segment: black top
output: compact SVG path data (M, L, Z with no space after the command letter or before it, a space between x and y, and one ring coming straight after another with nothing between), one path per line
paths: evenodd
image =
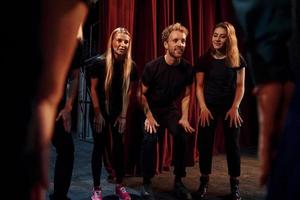
M193 84L194 73L193 68L186 60L182 59L178 65L174 66L168 65L165 60L163 56L162 56L146 64L141 78L144 85L148 87L148 90L146 94L147 99L150 109L154 107L166 107L175 105L175 100L181 95L184 90L186 86Z
M115 62L113 68L113 76L110 90L109 103L109 113L119 115L122 110L122 100L123 72L123 62ZM106 75L106 71L105 67L106 65L106 61L104 57L97 62L91 68L90 74L91 78L98 78L98 84L97 89L100 107L102 112L104 113L105 111L105 97L104 84ZM136 66L135 62L132 62L132 68L130 76L130 82L136 81L138 78Z
M225 59L215 59L211 54L209 50L207 53L200 57L195 68L196 73L199 72L204 72L204 96L206 104L214 104L216 105L232 103L234 99L235 94L236 82L236 72L242 68L246 67L246 63L244 59L240 56L240 67L233 68L225 64Z

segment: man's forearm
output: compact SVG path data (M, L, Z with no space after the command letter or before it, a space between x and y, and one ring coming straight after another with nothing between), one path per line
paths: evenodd
M148 102L146 97L145 94L148 88L147 88L142 84L141 83L140 89L137 93L138 101L141 107L142 108L145 115L146 116L150 114L152 115L151 111L150 110Z
M191 86L187 86L185 90L185 95L182 100L181 103L182 115L181 119L186 119L186 120L188 119L189 109L190 100Z
M149 105L147 99L144 94L138 94L138 101L141 107L142 108L145 115L145 116L152 115L151 110L150 111Z
M141 105L143 109L143 111L145 115L146 116L150 114L152 115L151 110L150 110L148 102L145 96L143 95L142 94L141 101Z
M186 96L182 99L181 103L182 115L182 117L180 118L184 119L188 119L189 108L190 96L190 95Z

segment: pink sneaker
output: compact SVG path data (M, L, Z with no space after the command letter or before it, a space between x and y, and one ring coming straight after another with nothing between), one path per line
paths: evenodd
M91 198L93 200L102 200L102 190L100 189L94 189L93 192L93 194Z
M128 193L123 185L118 185L117 187L116 185L115 192L117 196L118 196L120 200L131 200L130 194Z

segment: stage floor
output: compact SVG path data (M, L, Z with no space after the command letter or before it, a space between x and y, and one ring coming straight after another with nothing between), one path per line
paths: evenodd
M72 181L68 196L73 200L90 200L91 193L93 185L91 173L91 168L90 164L92 148L92 143L75 139L75 161ZM261 188L258 186L259 164L258 162L255 148L249 148L245 149L242 149L241 166L240 189L243 200L260 200L264 199L265 193L265 188ZM213 157L213 169L210 181L207 200L227 199L230 191L226 159L225 155L220 154ZM173 179L172 168L171 171L166 171L152 179L153 190L157 199L160 200L172 200L177 199L172 195ZM198 188L199 182L199 172L198 163L193 167L187 167L187 177L183 179L183 181L189 190L193 192ZM126 177L125 182L128 190L132 195L133 199L140 199L139 194L140 187L143 179L139 177ZM119 199L114 195L114 184L110 183L106 180L107 172L103 169L101 181L103 192L104 200L115 200ZM55 150L52 146L51 151L51 162L49 168L49 175L50 185L49 190L46 195L49 200L48 195L53 191L53 177L55 153Z

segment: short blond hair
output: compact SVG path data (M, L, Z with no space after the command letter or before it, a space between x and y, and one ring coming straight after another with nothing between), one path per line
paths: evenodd
M179 31L185 33L186 35L187 36L189 32L188 32L187 28L182 25L181 24L177 22L177 23L171 25L165 28L162 33L162 42L164 42L168 40L169 36L170 35L172 31Z

